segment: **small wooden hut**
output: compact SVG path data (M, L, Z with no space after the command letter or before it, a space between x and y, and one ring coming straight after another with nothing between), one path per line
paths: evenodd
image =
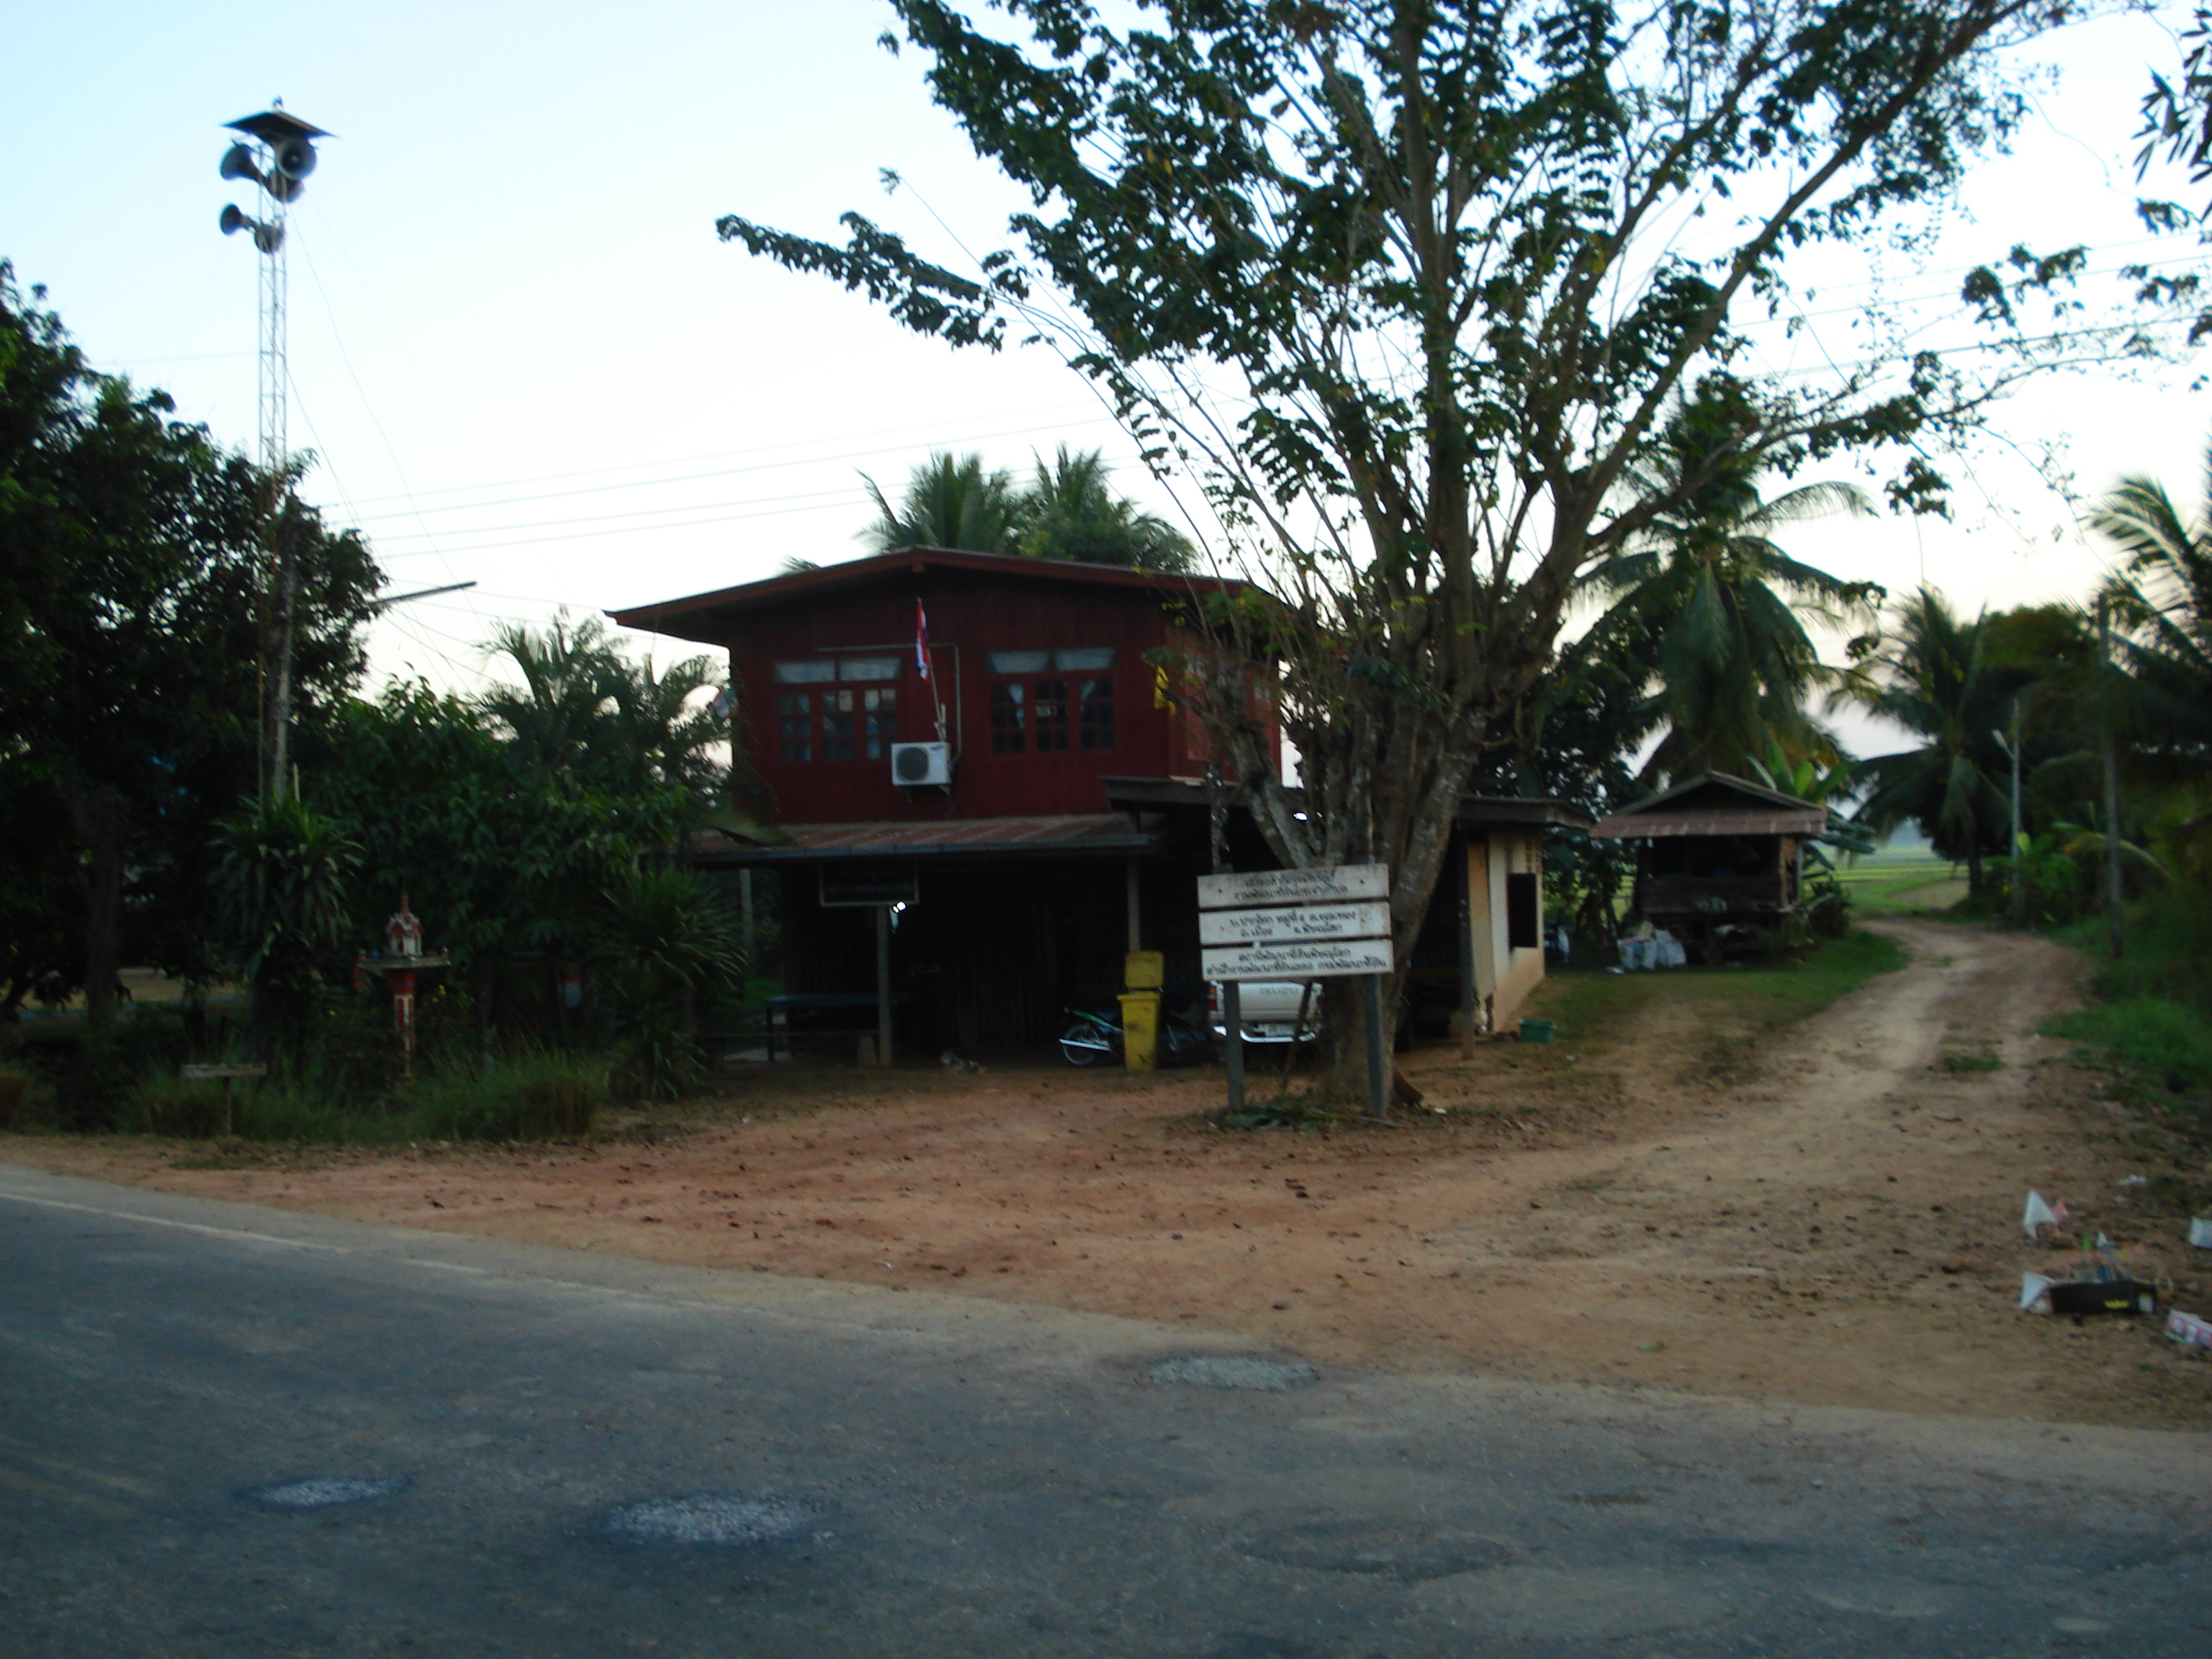
M1692 953L1716 961L1733 939L1769 936L1803 908L1804 848L1826 828L1826 810L1786 793L1728 775L1708 771L1598 820L1591 833L1597 837L1639 842L1634 907L1648 921L1674 933Z

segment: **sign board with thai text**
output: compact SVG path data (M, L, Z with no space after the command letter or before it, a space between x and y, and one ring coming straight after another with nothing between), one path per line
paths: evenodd
M1341 975L1389 974L1393 967L1392 944L1388 939L1255 944L1239 944L1206 949L1202 951L1203 975L1209 980L1234 981L1271 979L1301 980Z
M1389 896L1388 867L1381 863L1362 865L1209 875L1198 878L1198 905L1202 911L1250 905L1331 902L1382 898Z
M1390 931L1388 903L1379 901L1200 912L1200 944L1212 946L1237 943L1342 939L1387 936Z

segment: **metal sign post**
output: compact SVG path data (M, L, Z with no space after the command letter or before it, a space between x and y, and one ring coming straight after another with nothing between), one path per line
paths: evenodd
M1204 975L1231 990L1243 980L1306 980L1352 975L1364 976L1370 1113L1378 1120L1387 1117L1387 1070L1382 1038L1381 979L1395 966L1389 927L1388 868L1379 864L1203 876L1197 882ZM1242 1043L1237 996L1224 997L1231 1042Z

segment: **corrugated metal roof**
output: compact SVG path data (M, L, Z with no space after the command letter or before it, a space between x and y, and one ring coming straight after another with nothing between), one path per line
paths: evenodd
M714 831L694 837L687 851L703 862L747 863L805 862L844 858L903 858L989 854L1062 854L1094 852L1142 853L1157 848L1163 837L1132 827L1125 814L1110 813L778 826L782 840L774 846L740 841Z
M1595 837L1612 839L1745 835L1816 835L1826 826L1826 813L1820 808L1811 808L1791 811L1715 812L1708 810L1671 813L1662 811L1613 814L1598 820L1590 832Z

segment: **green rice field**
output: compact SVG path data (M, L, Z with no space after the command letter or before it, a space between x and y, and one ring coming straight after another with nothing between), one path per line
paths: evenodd
M1967 896L1964 868L1933 854L1923 843L1893 844L1838 866L1838 875L1860 915L1899 914L1948 910Z

